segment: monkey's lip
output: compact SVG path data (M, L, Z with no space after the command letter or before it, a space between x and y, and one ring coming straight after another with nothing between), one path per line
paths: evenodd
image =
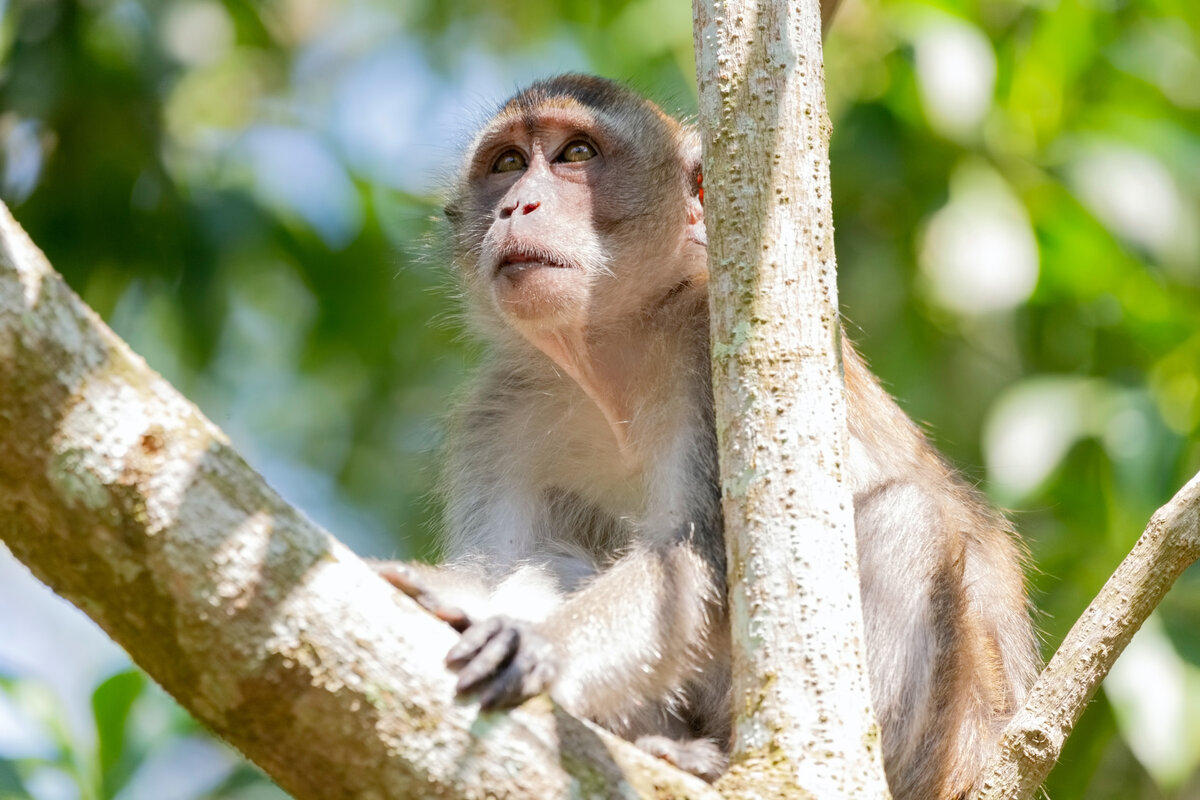
M496 269L496 274L510 275L530 269L544 268L566 269L571 266L546 255L520 251L514 251L503 255L499 260Z

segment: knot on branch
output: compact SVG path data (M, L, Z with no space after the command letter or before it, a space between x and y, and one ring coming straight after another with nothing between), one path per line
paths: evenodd
M1055 734L1053 727L1047 720L1030 718L1013 721L1005 738L1005 747L1016 751L1022 761L1052 763L1057 760L1065 737L1059 732Z

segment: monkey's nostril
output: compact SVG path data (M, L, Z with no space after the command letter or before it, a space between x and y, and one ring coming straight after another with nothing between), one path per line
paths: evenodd
M515 205L501 207L499 215L499 219L509 219L519 206L519 204L513 204Z
M524 205L522 209L522 213L526 215L537 209L540 205L540 201L536 202L530 203Z

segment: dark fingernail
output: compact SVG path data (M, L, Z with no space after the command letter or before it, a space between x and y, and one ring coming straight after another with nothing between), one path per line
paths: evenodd
M452 609L442 609L437 612L436 616L448 624L455 630L461 633L472 625L467 615L460 609L454 608Z

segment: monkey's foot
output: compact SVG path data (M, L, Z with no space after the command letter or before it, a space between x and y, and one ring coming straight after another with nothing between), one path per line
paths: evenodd
M716 781L725 771L728 765L728 758L724 750L711 740L706 739L677 740L664 736L640 736L635 743L640 749L665 761L710 783Z
M393 586L416 601L420 605L435 616L461 633L471 625L471 621L464 611L455 606L444 603L437 596L426 584L417 568L409 563L390 562L370 562L376 572Z
M547 689L557 674L550 642L535 631L530 623L502 616L495 616L469 626L458 643L451 649L446 658L447 665L458 671L457 691L462 694L478 694L482 708L489 710L513 707Z

